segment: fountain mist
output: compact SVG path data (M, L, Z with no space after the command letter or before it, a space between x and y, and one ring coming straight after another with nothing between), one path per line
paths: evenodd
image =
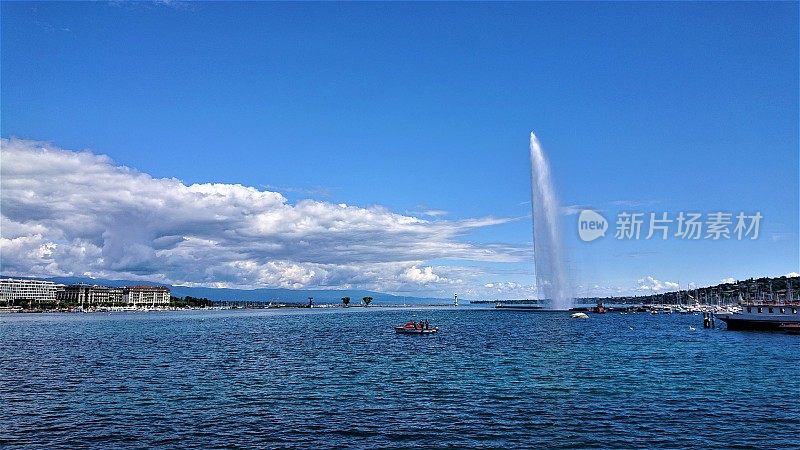
M551 309L566 310L572 307L572 295L565 265L563 246L559 224L559 205L551 179L549 165L543 153L539 142L535 134L531 132L530 139L533 227L534 249L534 258L538 292L540 298L549 299Z

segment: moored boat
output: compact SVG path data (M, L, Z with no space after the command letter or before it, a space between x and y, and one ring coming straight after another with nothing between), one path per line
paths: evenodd
M715 313L714 316L718 319L724 321L728 330L767 330L788 331L800 329L800 302L790 302L776 303L761 303L743 304L741 308L741 312L733 312Z

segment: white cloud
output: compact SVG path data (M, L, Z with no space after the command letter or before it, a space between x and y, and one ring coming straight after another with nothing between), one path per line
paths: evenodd
M489 217L454 221L425 219L394 213L381 206L361 207L305 199L292 205L282 194L235 184L210 183L187 185L176 179L157 179L133 169L114 165L110 158L88 152L69 152L41 142L15 139L1 139L2 159L0 238L3 274L36 276L85 275L108 278L141 279L189 285L244 287L350 287L390 291L450 289L452 285L466 287L477 275L460 273L458 267L433 267L423 265L429 260L513 262L529 257L530 249L509 245L468 243L463 237L472 230L503 223L511 219Z
M737 280L736 279L732 277L727 277L729 278L725 278L720 281L723 284L731 284L736 283Z
M612 285L600 284L596 282L587 282L584 284L578 284L575 288L576 296L589 298L592 297L607 297L625 295L629 295L633 293L631 287L625 287Z
M533 299L537 298L537 290L535 285L528 285L510 281L491 281L493 282L484 283L482 287L473 289L467 293L482 299L511 299L518 300Z
M433 272L433 268L429 266L428 267L420 268L415 265L405 270L403 275L404 279L417 283L424 284L439 282L443 280L443 278Z
M483 286L486 288L491 289L499 293L514 292L519 291L525 289L530 289L535 290L535 287L531 286L523 286L522 284L514 282L493 282L491 283L487 283Z
M800 277L800 273L794 272L790 272L786 274L785 277L789 278Z
M675 282L663 281L658 280L651 276L647 276L638 280L637 281L637 291L641 291L655 293L678 290L679 284Z

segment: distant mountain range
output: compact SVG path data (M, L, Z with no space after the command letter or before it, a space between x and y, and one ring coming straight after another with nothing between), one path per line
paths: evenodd
M207 298L214 301L237 301L303 303L307 302L309 297L313 297L315 303L341 303L341 298L347 296L351 298L351 304L359 304L362 298L368 296L373 298L372 304L451 304L452 299L405 296L400 296L373 291L361 290L300 290L276 288L246 289L216 288L177 286L159 283L141 281L98 279L83 277L51 277L47 278L27 277L15 277L0 275L0 278L33 279L45 280L63 284L90 284L117 287L139 285L154 285L165 286L169 288L172 296L181 297L190 296L200 298Z

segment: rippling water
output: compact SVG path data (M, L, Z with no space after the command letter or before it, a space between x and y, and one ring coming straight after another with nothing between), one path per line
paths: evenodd
M533 313L469 309L421 309L355 308L329 310L286 310L89 314L11 314L0 316L0 446L48 448L169 447L192 448L233 447L444 447L661 448L800 447L800 335L704 330L699 315L594 315L587 321L570 320L567 313ZM426 317L441 329L439 336L395 335L391 325Z

